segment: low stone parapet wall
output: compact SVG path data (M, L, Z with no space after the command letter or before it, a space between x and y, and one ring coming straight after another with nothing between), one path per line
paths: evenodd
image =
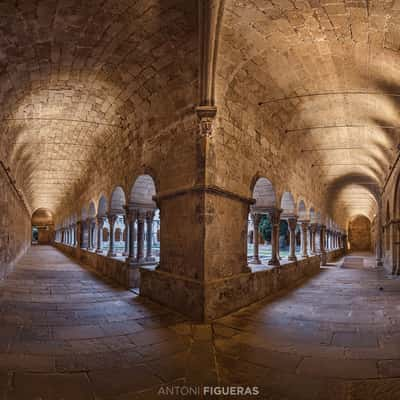
M196 320L209 321L218 318L286 289L296 286L304 279L317 273L320 269L320 256L311 256L292 262L285 262L279 267L267 267L256 272L242 273L229 278L206 282L193 280L158 270L141 269L141 277L140 294L187 315L194 316ZM206 300L203 302L198 300L202 298Z
M114 281L120 285L127 288L139 287L139 267L130 265L123 260L116 259L83 249L59 243L54 243L54 246L65 254L75 259L81 263L92 268L101 275L106 277Z
M338 261L337 260L345 255L345 253L344 249L337 249L333 250L330 250L326 252L327 254L327 260L328 264L330 262Z

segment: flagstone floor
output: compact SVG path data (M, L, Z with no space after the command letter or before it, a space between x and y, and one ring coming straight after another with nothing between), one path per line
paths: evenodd
M331 400L400 399L400 281L386 276L385 271L373 267L374 259L365 254L345 257L344 262L321 269L320 273L297 288L222 318L209 325L194 324L175 313L101 279L88 269L79 265L52 247L35 245L20 262L13 273L0 284L0 400L138 399L183 398L157 394L161 385L254 385L259 387L261 399Z

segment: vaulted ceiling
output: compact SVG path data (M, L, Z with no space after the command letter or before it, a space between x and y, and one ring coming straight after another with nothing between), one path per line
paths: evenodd
M166 103L157 110L170 108L185 95L176 91L194 78L188 74L180 74L182 64L191 67L196 74L196 61L187 61L194 50L191 38L197 33L196 16L191 3L184 0L79 0L11 1L0 2L0 153L2 159L10 169L33 211L40 206L56 210L66 193L73 191L80 181L97 168L99 160L116 142L124 143L128 135L137 130L151 108ZM190 96L190 85L186 84L186 95Z
M355 1L339 0L331 1L315 0L283 1L259 0L227 0L222 24L217 87L218 100L227 104L240 98L243 103L251 103L268 121L267 127L285 138L296 150L297 156L308 159L316 180L320 180L325 188L327 211L344 223L355 214L364 214L372 218L376 212L376 198L397 152L400 129L399 107L400 103L400 1L359 0ZM242 91L243 87L251 88L247 94Z

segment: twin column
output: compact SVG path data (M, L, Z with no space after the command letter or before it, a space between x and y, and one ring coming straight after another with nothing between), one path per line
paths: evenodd
M133 210L127 209L127 227L129 227L129 231L127 235L127 240L129 240L128 253L128 262L131 264L139 264L145 262L152 262L156 259L152 255L153 222L155 213L153 210L144 212L137 210ZM146 254L144 257L144 228L145 222L147 227L146 234ZM137 222L137 242L136 255L134 246L135 240L135 225Z

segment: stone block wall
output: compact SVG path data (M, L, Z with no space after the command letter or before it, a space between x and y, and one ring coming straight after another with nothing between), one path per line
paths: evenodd
M126 263L124 261L97 254L93 252L59 243L54 243L54 246L65 254L75 259L83 264L92 268L98 273L103 276L110 279L119 285L126 288L139 287L139 277L138 270L131 267Z
M174 275L160 271L152 271L145 269L141 269L141 280L140 293L170 307L186 314L197 320L209 321L223 316L259 300L277 293L281 290L287 289L300 283L302 279L316 274L320 268L320 256L314 256L283 264L281 267L275 267L253 273L242 273L223 279L218 279L202 282L191 279L175 279ZM203 298L203 302L199 302L199 298Z
M31 239L31 221L29 212L13 187L4 169L0 165L0 279L4 279L7 274L13 267L18 260L26 251L30 245Z

